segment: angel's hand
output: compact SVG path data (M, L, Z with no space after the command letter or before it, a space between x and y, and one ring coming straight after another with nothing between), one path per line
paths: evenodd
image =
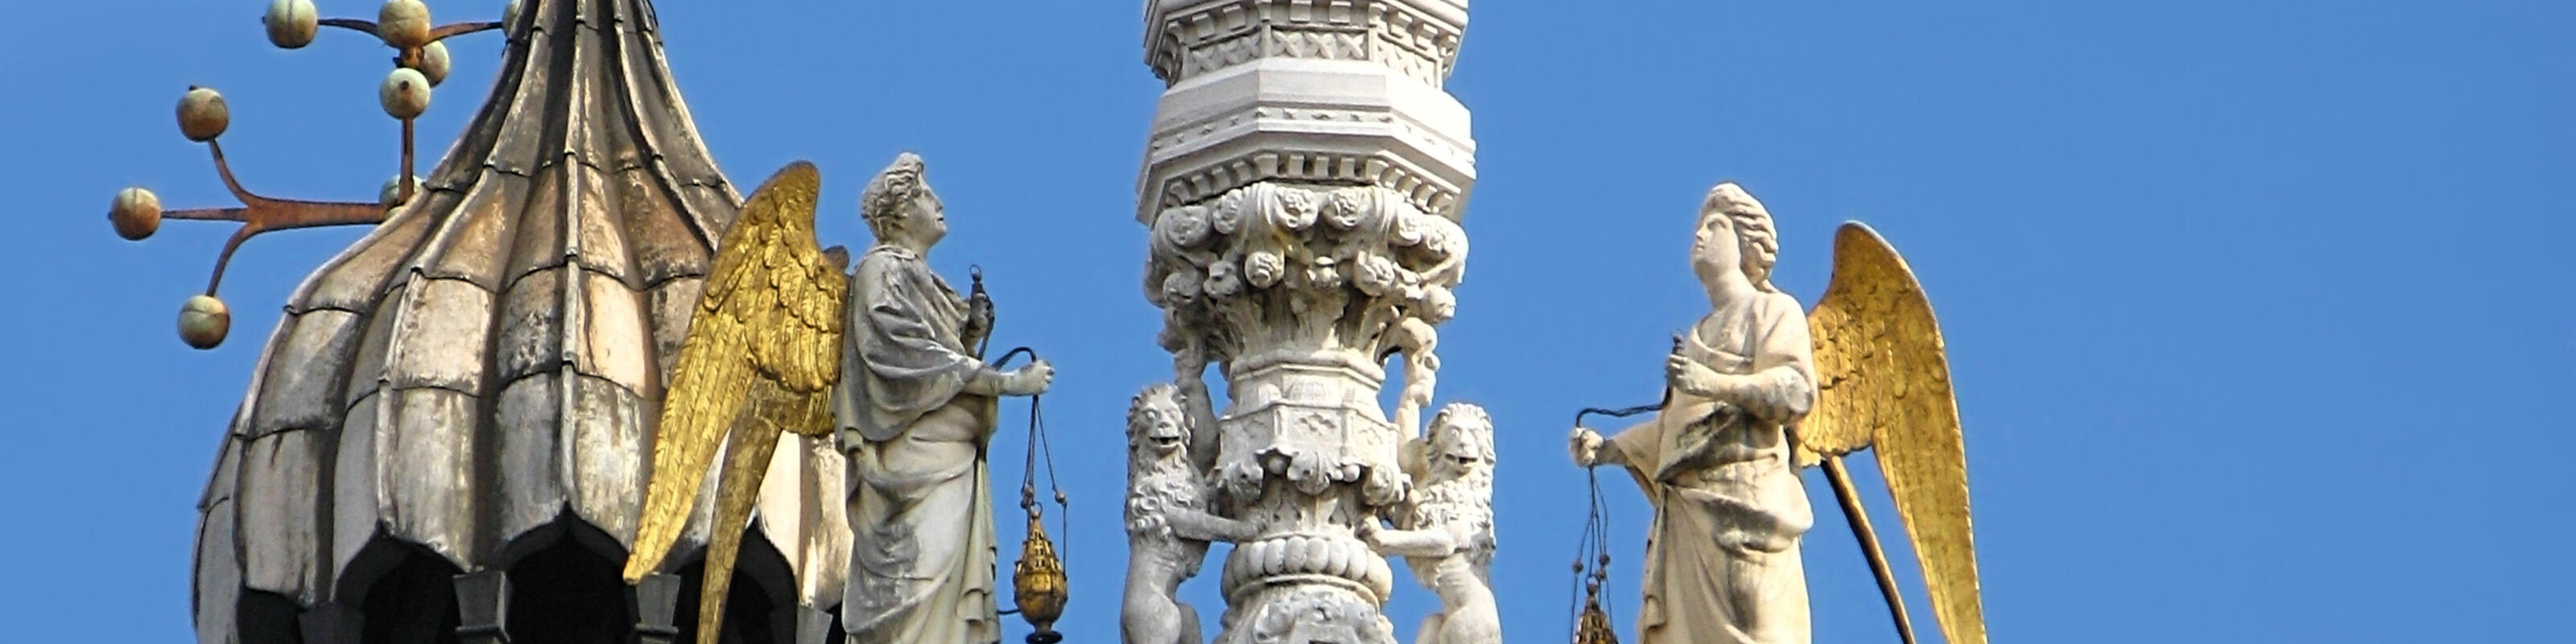
M1697 361L1681 355L1676 354L1668 357L1666 368L1668 385L1679 391L1703 398L1722 399L1725 387L1725 376Z
M1013 371L1005 376L1002 388L1002 394L1014 396L1032 396L1044 394L1051 386L1054 369L1050 363L1042 359L1036 359L1029 365Z
M961 335L971 339L980 339L989 335L994 325L994 310L992 302L989 297L979 293L969 297L969 311L963 326Z
M1604 442L1603 437L1591 429L1578 426L1573 429L1569 437L1569 447L1572 460L1580 467L1590 468L1599 464L1600 450Z

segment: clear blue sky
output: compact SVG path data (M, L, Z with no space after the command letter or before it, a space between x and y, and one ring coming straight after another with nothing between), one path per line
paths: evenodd
M2557 462L2576 447L2576 263L2568 253L2576 143L2576 3L1825 3L1682 0L1478 0L1452 89L1474 112L1480 179L1466 218L1475 246L1457 320L1444 328L1441 398L1486 404L1501 427L1499 592L1513 641L1561 638L1584 481L1561 448L1571 411L1654 401L1666 338L1705 309L1684 259L1695 203L1715 180L1741 180L1780 217L1783 286L1809 302L1824 287L1833 225L1867 220L1908 256L1941 313L1965 419L1987 614L1997 642L2547 641L2562 638L2576 564L2565 545L2576 486ZM303 276L364 231L348 228L267 235L242 250L224 289L236 312L232 341L209 353L184 348L172 331L178 303L200 287L229 226L173 221L143 244L115 238L103 216L115 189L145 184L171 207L229 205L203 150L175 132L171 106L189 83L224 90L234 113L228 151L249 188L277 196L364 200L394 171L396 128L375 106L386 50L343 31L293 53L267 47L256 20L265 2L15 2L0 50L0 174L19 188L10 219L30 225L0 258L13 287L0 333L0 390L14 430L0 457L1 622L24 641L168 642L189 639L188 577L195 502L279 305ZM1111 642L1121 566L1119 419L1132 392L1168 372L1139 283L1146 234L1132 219L1136 170L1159 85L1141 63L1138 2L663 2L669 58L709 146L734 182L749 185L796 158L825 170L825 243L864 243L854 201L864 179L902 149L924 153L954 229L932 262L954 276L980 262L1002 307L998 343L1036 345L1062 369L1046 405L1072 498L1073 642ZM1894 642L1854 542L1829 513L1806 548L1818 642ZM500 41L486 34L453 42L457 69L424 122L425 154L441 152L488 89ZM1647 510L1625 479L1611 478L1618 595L1632 607ZM1404 633L1434 600L1408 585L1389 609ZM498 0L432 3L442 20L497 16ZM1873 469L1860 481L1884 529L1895 523ZM325 15L372 16L375 2L322 0ZM1898 569L1930 630L1908 550ZM1188 593L1212 608L1214 564Z

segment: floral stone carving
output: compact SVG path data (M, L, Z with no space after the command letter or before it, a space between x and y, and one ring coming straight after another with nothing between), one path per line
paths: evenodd
M1167 313L1162 345L1175 354L1177 375L1185 389L1199 387L1206 364L1219 364L1229 385L1230 406L1215 419L1217 453L1208 467L1219 509L1252 529L1227 559L1221 581L1229 606L1219 642L1270 641L1269 624L1383 634L1390 631L1379 612L1393 579L1386 561L1356 536L1355 527L1406 500L1411 482L1398 458L1399 446L1420 433L1420 411L1429 403L1438 367L1434 326L1451 318L1468 248L1464 231L1450 219L1422 212L1397 191L1375 186L1327 187L1262 182L1232 190L1207 203L1163 209L1153 221L1147 296ZM1404 388L1392 419L1376 403L1386 377L1385 359L1402 356Z

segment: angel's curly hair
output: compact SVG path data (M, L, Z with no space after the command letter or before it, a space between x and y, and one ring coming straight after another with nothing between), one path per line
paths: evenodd
M1705 199L1700 213L1701 221L1720 214L1727 217L1738 239L1741 267L1748 279L1759 289L1766 292L1777 292L1770 279L1777 258L1779 245L1772 218L1762 204L1733 181L1725 181L1712 188Z
M923 178L926 169L921 157L906 151L898 155L895 160L868 182L860 198L862 217L879 237L883 237L885 231L902 217L902 209L916 198L924 187Z

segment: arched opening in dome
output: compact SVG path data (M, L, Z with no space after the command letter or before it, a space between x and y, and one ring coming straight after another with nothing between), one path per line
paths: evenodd
M380 537L368 544L352 562L342 588L353 590L361 612L360 641L364 644L452 644L459 641L456 632L459 623L454 578L460 572L453 564L420 547Z
M758 529L758 522L745 528L725 607L725 615L718 641L724 644L791 644L796 641L797 597L795 577L788 561ZM683 579L676 619L681 641L695 641L698 625L698 601L703 590L704 550L690 554L690 562L676 573Z
M513 644L625 644L637 620L621 576L623 553L604 553L586 543L606 539L602 533L598 539L558 538L549 546L515 561L508 570L510 593L506 628ZM572 530L597 530L574 520Z
M299 608L295 600L279 594L245 588L241 590L236 606L236 635L239 642L273 642L300 643L302 639L298 624Z

